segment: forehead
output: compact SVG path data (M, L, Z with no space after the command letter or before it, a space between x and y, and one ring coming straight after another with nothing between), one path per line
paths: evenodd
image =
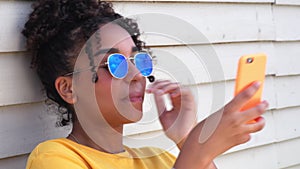
M124 29L118 25L117 25L113 23L109 23L104 25L99 29L99 33L101 40L100 39L101 47L106 49L108 48L117 47L121 49L119 50L128 50L125 48L130 48L130 49L135 45L129 33Z
M105 53L100 54L99 52L103 49L107 49L116 48L121 53L129 56L132 52L133 47L135 47L135 45L129 33L124 29L118 25L111 23L103 25L102 25L98 31L89 39L82 49L76 61L75 69L79 69L90 66L90 58L93 58L94 62L95 63L99 63L104 59Z

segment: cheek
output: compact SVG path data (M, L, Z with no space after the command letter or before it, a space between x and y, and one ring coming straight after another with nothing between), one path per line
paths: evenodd
M98 73L98 78L99 76L97 83L95 83L95 94L98 104L99 108L103 110L108 110L106 109L112 110L119 100L119 96L121 96L117 94L120 93L121 86L120 81L116 80L113 80L113 78L109 73L109 72L104 70Z
M95 86L95 96L97 96L97 98L105 101L106 100L110 98L109 96L111 96L111 91L110 93L112 86L111 87L112 82L112 78L107 72L109 71L100 71L100 73L98 73L98 81L94 84Z
M144 77L142 81L143 87L144 90L146 87L146 77Z

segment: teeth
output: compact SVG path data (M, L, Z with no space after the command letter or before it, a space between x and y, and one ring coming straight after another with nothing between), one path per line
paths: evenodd
M142 97L131 97L130 100L131 102L135 102L142 101Z

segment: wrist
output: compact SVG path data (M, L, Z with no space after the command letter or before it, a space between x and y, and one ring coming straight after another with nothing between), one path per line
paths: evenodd
M202 127L202 124L200 123L192 130L188 137L187 137L183 143L184 143L181 148L181 151L174 166L174 168L179 169L189 168L190 169L201 169L210 167L213 162L214 157L215 159L213 148L209 141L202 143L199 142L199 138Z
M176 144L179 150L181 150L188 137L188 135L186 136L179 141L176 142L173 140Z
M189 136L189 135L193 129L194 129L197 124L196 122L192 127L192 128L187 131L189 132L180 133L176 133L178 134L174 136L176 137L169 136L167 135L169 139L171 139L177 146L181 151L182 147Z

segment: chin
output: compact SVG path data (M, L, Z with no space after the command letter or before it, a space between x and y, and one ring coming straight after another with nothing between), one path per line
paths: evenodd
M123 101L122 106L119 107L118 111L122 117L125 121L125 123L132 123L137 122L142 119L143 115L143 107L142 103L134 102L124 102Z
M129 113L131 114L127 115L130 117L126 118L131 122L137 122L141 120L143 116L143 114L142 105L137 107L135 106L131 106L134 107L134 110L130 110Z

